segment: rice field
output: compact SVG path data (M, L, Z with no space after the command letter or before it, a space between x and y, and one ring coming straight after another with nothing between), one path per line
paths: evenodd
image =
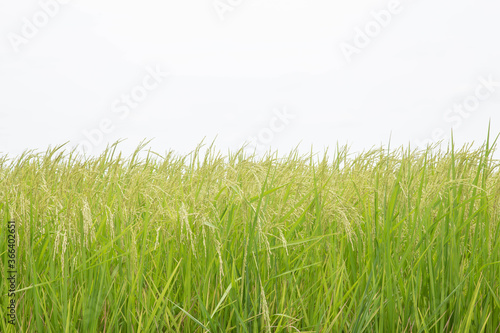
M301 155L296 149L283 156L271 152L260 158L241 150L222 154L213 146L200 146L187 155L153 153L140 146L132 156L123 156L115 143L98 157L84 157L62 146L40 153L28 151L18 157L0 156L1 278L1 332L487 332L500 332L500 163L492 157L496 142L487 141L479 147L467 146L438 149L436 145L423 150L376 148L356 154L341 146L330 152ZM15 326L8 322L9 288L7 222L15 220L16 254Z

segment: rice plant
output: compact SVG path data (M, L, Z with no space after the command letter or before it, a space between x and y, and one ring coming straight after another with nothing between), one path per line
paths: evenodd
M134 154L125 158L114 144L98 157L82 156L62 145L42 153L27 151L18 157L0 156L1 278L1 332L393 332L500 332L500 163L492 157L496 142L487 141L480 148L472 146L418 149L374 149L353 155L347 147L337 147L333 153L301 155L296 149L283 156L271 152L260 158L242 150L222 154L212 146L199 146L189 155L157 154L140 145ZM15 294L16 314L15 326L8 322L7 221L16 222L17 277Z

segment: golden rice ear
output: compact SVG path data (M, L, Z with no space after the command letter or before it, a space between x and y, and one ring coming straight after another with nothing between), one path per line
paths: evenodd
M92 214L87 200L83 198L82 203L82 210L83 222L84 240L84 244L87 248L88 249L90 245L91 242L95 241L95 228L93 224Z

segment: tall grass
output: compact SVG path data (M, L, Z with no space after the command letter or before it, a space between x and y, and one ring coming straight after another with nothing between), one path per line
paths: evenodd
M131 157L123 158L114 144L100 156L83 158L61 146L43 153L27 152L15 158L0 157L1 277L1 332L351 332L500 332L500 169L492 155L495 144L487 142L479 148L450 146L447 150L373 149L354 156L343 146L330 155L301 155L295 150L284 158L272 153L260 158L238 151L223 156L210 146L204 153L201 146L187 156L159 155L140 147ZM17 223L17 327L7 324L6 226L11 218Z

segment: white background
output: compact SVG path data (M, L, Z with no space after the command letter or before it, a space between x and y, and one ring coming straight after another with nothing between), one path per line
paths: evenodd
M12 1L0 0L0 154L18 155L27 149L45 150L49 146L70 141L69 146L83 145L89 154L97 154L110 143L127 138L120 146L125 151L133 150L142 139L154 139L148 146L160 153L172 149L180 153L189 152L205 138L209 143L216 138L216 146L222 150L239 148L251 139L260 151L269 147L285 152L298 145L305 152L348 143L356 151L387 144L391 137L391 147L410 144L414 146L449 138L452 127L457 143L485 141L489 119L495 136L500 132L500 2L492 0L467 1L463 0L340 1L332 0L72 0ZM166 71L170 74L127 114L116 109L122 95L140 91L150 68ZM488 79L493 82L489 92L480 82ZM284 110L289 114L284 122L275 116ZM346 58L346 45L357 52ZM469 103L460 113L453 106Z

